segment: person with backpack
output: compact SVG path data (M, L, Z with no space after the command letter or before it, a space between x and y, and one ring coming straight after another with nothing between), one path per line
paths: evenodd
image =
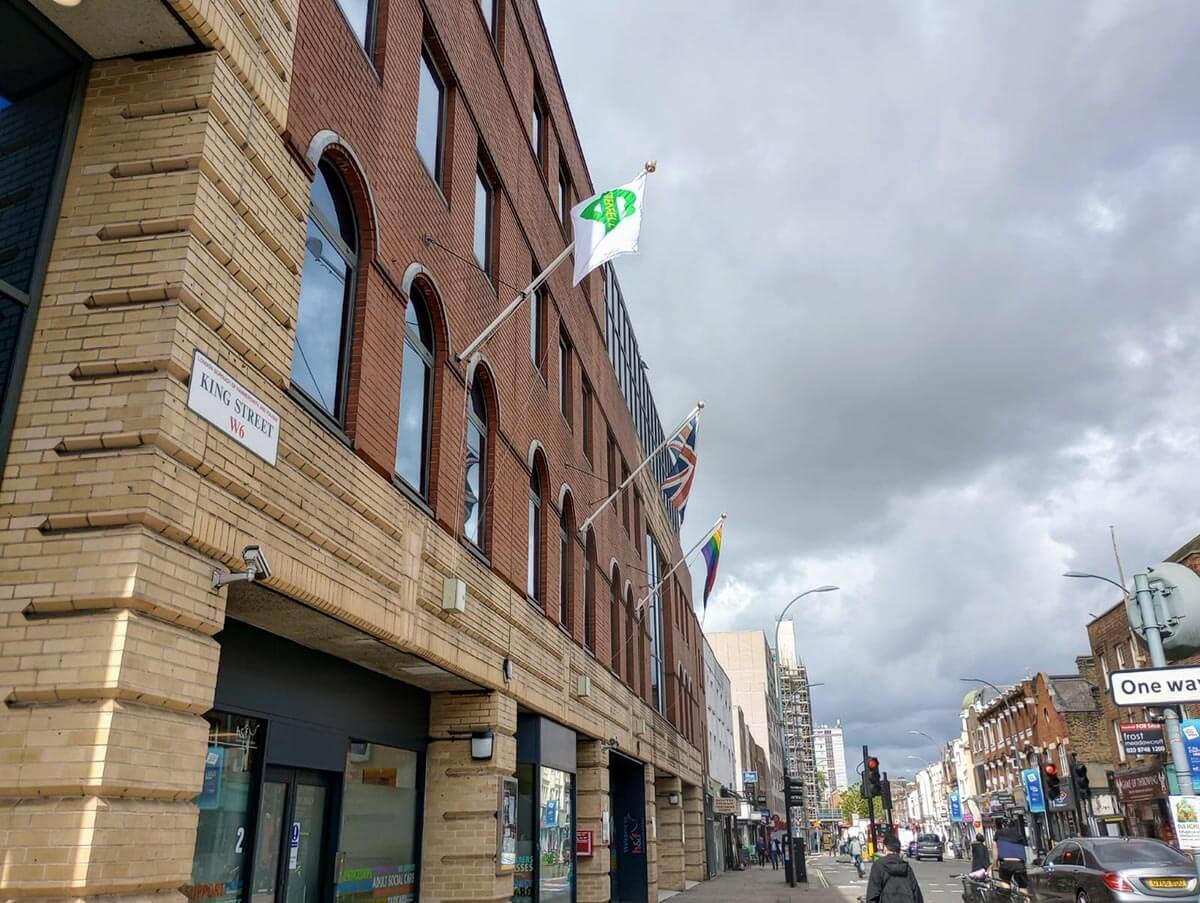
M1024 833L1018 821L1014 818L1001 826L995 837L995 863L999 879L1005 883L1023 889L1029 887L1026 868L1027 858L1027 848Z
M893 834L889 834L884 841L885 855L876 859L872 865L868 881L864 903L924 903L923 896L915 874L908 863L899 856L901 846L899 838Z

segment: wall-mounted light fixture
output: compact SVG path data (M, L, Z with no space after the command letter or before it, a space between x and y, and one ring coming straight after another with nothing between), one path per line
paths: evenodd
M680 793L672 791L668 793L668 803L673 806L679 806L681 799Z
M491 730L473 732L471 736L471 756L473 760L488 760L492 759L494 750L494 735Z

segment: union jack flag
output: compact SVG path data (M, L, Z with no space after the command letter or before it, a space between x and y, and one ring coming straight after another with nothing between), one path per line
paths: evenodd
M679 511L682 521L696 472L697 458L696 445L699 413L691 418L669 443L668 448L671 458L671 467L662 485L662 491L667 504Z

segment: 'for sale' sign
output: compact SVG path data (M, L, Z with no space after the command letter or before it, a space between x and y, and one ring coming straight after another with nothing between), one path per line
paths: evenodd
M1122 744L1127 756L1136 757L1159 754L1164 754L1166 750L1162 725L1148 722L1122 723L1120 729Z

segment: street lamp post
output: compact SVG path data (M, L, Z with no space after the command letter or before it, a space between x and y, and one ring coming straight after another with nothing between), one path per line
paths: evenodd
M797 854L797 850L792 813L790 786L790 776L787 751L785 750L783 758L783 770L785 785L785 803L787 834L787 839L791 854L791 867L788 877L789 887L795 887L797 875L801 861ZM779 628L784 616L797 601L810 594L837 591L839 587L832 585L823 585L805 591L792 598L784 607L776 619L775 635L777 663L779 652Z
M1153 591L1150 586L1148 573L1134 574L1134 599L1140 612L1142 624L1142 634L1149 650L1151 666L1155 668L1167 667L1167 662L1162 640L1162 629L1154 606ZM1181 795L1192 795L1194 791L1190 767L1187 758L1180 727L1178 709L1168 706L1163 709L1165 731ZM1131 595L1125 587L1106 577L1085 572L1067 571L1063 577L1097 579L1118 587L1127 601Z

